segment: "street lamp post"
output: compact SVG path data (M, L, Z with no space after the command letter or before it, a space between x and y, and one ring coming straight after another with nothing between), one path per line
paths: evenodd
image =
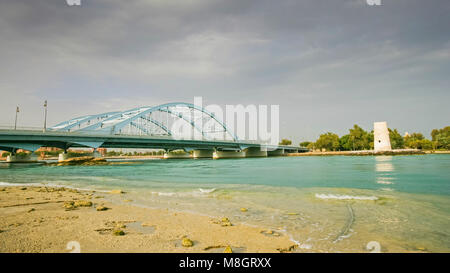
M19 108L17 105L15 116L15 123L14 130L16 130L17 126L17 117L19 112Z
M47 100L45 100L44 105L44 110L45 108L44 113L44 123L43 132L47 131L46 130L46 126L47 112Z

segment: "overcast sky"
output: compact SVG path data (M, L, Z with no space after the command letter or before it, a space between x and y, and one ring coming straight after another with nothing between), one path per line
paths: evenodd
M197 0L82 0L82 6L68 6L65 0L0 0L0 125L13 125L16 105L20 105L19 126L41 126L43 122L43 100L49 100L48 124L52 125L77 116L176 101L193 102L194 96L202 96L205 104L280 104L281 135L298 141L315 139L319 134L329 131L344 135L355 123L370 131L374 121L387 121L389 126L404 132L423 132L428 138L431 129L450 125L450 0L382 0L382 6L368 6L365 0L299 0L295 1Z

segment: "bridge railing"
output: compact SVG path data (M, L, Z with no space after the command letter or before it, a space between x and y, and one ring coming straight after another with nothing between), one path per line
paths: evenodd
M125 134L123 133L111 135L107 134L104 132L96 130L72 131L73 132L64 131L48 128L44 131L43 127L21 126L17 126L16 128L13 126L4 126L0 125L0 131L15 131L19 132L48 133L56 133L62 135L79 135L102 136L112 136L135 137L149 137L161 139L170 139L189 140L208 141L208 142L212 141L233 143L240 144L257 144L261 145L278 146L276 145L271 145L260 141L252 140L248 140L242 139L237 142L233 140L221 139L213 139L204 137L191 139L177 138L172 136L155 134L156 135L143 135ZM287 148L288 146L284 146Z
M23 133L23 132L38 133L56 133L62 135L77 135L100 136L112 136L135 137L149 137L161 139L171 139L188 140L209 141L228 142L233 143L237 142L233 140L219 139L213 139L204 137L191 139L179 138L172 136L160 134L145 135L129 134L122 133L116 134L106 134L104 132L97 130L70 131L63 131L55 129L49 128L45 130L41 127L21 126L14 127L14 126L0 126L0 131L7 131L11 132L15 131ZM246 143L255 143L257 142L251 141L246 141Z
M27 131L43 131L44 129L41 127L22 126L16 126L18 127L10 126L6 126L0 125L0 130L10 130ZM45 130L49 131L52 131L48 128Z

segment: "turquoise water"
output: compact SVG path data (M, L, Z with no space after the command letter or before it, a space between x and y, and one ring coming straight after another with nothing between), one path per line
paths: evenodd
M234 221L276 229L286 233L300 246L297 251L350 251L367 252L366 245L370 240L380 242L381 251L450 251L450 155L437 155L397 156L376 156L283 157L267 158L212 160L147 160L107 166L49 166L33 164L0 164L0 185L42 183L100 190L123 189L128 194L109 197L114 202L121 202L124 198L133 200L134 205L153 207L161 207L204 214L218 217L226 216ZM241 206L250 209L247 213L240 212Z

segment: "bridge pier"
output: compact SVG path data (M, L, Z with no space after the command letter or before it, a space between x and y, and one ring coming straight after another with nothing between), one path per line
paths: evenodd
M278 150L268 151L268 156L283 156L285 153L284 149L276 149Z
M97 149L94 149L92 157L93 155L94 158L98 158L102 157L100 151L99 153Z
M213 156L214 150L194 150L193 153L193 158L213 158Z
M213 154L213 158L215 159L228 158L245 158L245 152L243 151L215 151Z
M163 158L166 159L186 159L191 158L191 157L190 153L184 152L186 151L182 151L178 150L180 151L171 151L165 152Z
M30 153L31 154L12 154L8 156L7 157L6 162L11 163L28 163L37 162L37 156L34 155Z
M68 155L67 151L65 151L61 153L58 156L58 162L64 161L70 158L69 153Z
M268 154L267 150L262 150L261 148L257 147L252 147L245 150L245 157L267 157L268 155Z

